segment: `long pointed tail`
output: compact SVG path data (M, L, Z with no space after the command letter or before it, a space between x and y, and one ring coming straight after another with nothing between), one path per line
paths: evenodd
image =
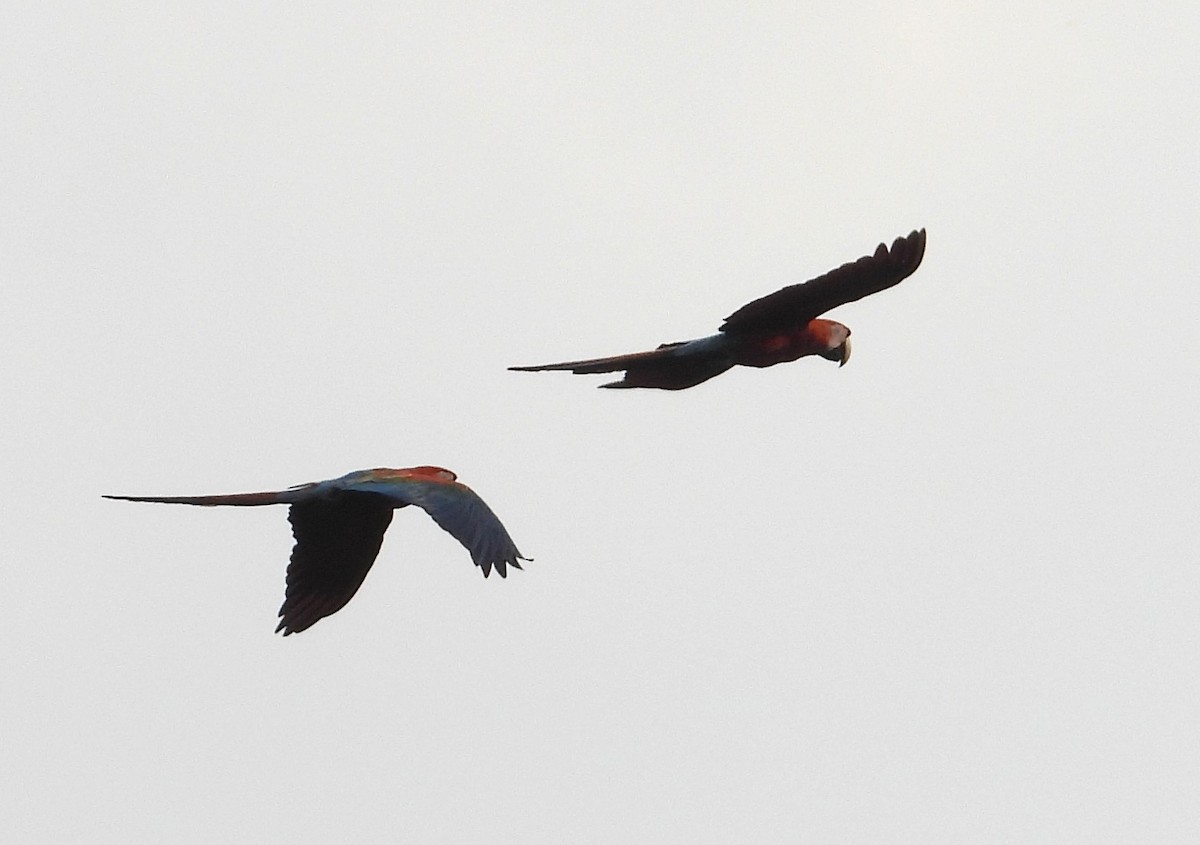
M128 501L183 504L203 506L218 506L222 505L243 506L259 506L292 502L295 497L290 495L296 491L283 491L203 496L178 496L146 497L111 495L103 495L103 498Z
M635 364L659 361L677 356L676 348L686 345L682 342L664 344L654 350L607 357L529 366L515 366L507 368L511 371L533 372L538 371L568 371L578 374L594 374L626 370Z

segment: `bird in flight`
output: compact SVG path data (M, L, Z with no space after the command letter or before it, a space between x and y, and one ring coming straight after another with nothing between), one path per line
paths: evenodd
M334 479L298 485L283 491L205 496L104 496L110 499L209 506L257 506L287 503L295 542L287 572L285 597L276 633L290 634L300 632L344 607L360 587L377 556L395 509L416 504L465 547L486 578L494 567L503 579L508 565L521 570L520 560L532 560L521 555L499 518L472 489L458 482L456 474L440 467L420 466L400 469L380 468L357 471Z
M819 318L824 312L896 285L919 267L925 250L926 234L923 229L895 239L890 250L882 242L873 254L841 266L807 282L791 285L744 305L724 320L716 335L689 341L662 344L654 350L608 357L531 366L509 367L515 371L569 371L580 375L624 371L622 380L600 385L605 388L655 388L675 391L693 387L737 365L762 368L796 360L807 355L817 355L844 365L850 356L850 328L838 322Z

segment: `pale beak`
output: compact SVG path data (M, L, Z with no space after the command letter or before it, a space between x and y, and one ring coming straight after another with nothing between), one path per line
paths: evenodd
M842 345L841 348L842 353L839 364L839 368L845 365L850 358L851 354L851 344L849 338L847 338Z

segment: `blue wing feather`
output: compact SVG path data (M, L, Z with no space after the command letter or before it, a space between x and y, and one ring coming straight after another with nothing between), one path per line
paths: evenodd
M431 481L417 478L372 478L363 474L355 473L325 483L339 488L379 494L403 505L415 505L423 509L442 528L458 540L471 554L473 562L482 569L486 578L494 566L502 578L506 577L508 565L521 569L520 561L532 560L521 554L502 523L486 503L470 488L458 482Z

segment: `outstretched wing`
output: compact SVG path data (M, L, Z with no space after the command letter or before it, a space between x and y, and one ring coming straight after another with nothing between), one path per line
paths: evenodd
M533 366L510 367L509 370L524 371L567 370L579 374L603 373L625 370L626 374L622 380L601 385L605 388L652 388L679 390L697 385L726 371L734 365L730 352L730 336L718 335L682 342L666 343L651 351L600 358Z
M894 241L890 250L882 242L873 254L843 265L823 275L803 283L789 286L746 304L726 318L719 331L734 334L743 334L782 330L804 325L829 310L894 286L917 269L923 257L926 241L925 229L921 229Z
M281 620L275 631L287 635L305 630L321 619L336 612L346 605L360 587L378 554L386 531L391 521L395 503L377 494L338 490L334 495L297 502L288 510L295 542L288 568L285 600L279 612Z
M419 481L404 484L402 494L406 500L426 511L438 525L458 540L470 553L474 563L481 568L486 578L494 566L501 577L506 577L508 565L521 570L520 560L532 560L521 555L504 526L485 502L470 488L458 482L440 483Z

